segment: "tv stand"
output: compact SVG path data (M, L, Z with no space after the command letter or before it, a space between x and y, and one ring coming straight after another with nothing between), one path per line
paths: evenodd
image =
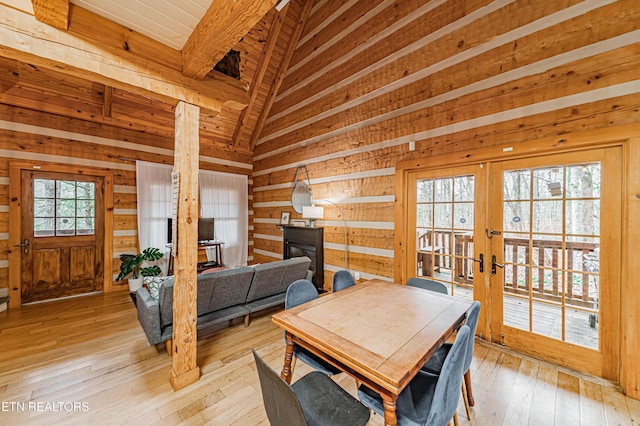
M206 240L198 241L198 250L203 250L210 247L215 247L215 259L211 261L202 262L198 262L197 267L197 272L199 273L207 269L215 267L219 267L224 266L222 252L222 246L224 242L216 239L214 240ZM170 254L167 275L173 275L173 270L174 258L171 250ZM171 248L171 244L167 244L167 247Z

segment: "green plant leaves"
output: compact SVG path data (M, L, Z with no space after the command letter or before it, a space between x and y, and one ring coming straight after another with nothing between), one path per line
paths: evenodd
M160 268L156 265L150 266L151 267L139 268L143 261L153 262L163 257L165 255L157 248L150 248L152 247L144 249L142 253L136 255L132 254L121 254L120 257L121 262L120 270L120 274L116 277L116 281L122 280L131 274L134 279L140 275L145 276L158 276L161 272Z

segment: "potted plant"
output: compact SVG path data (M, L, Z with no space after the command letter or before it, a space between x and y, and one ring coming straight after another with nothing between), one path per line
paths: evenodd
M129 286L130 292L134 292L142 286L142 277L147 276L158 276L161 272L159 266L155 265L145 267L141 267L144 261L153 262L163 257L165 255L157 248L147 248L141 252L143 253L135 254L121 254L120 257L121 262L120 269L120 273L116 279L118 281L122 280L131 274L131 278L129 278Z

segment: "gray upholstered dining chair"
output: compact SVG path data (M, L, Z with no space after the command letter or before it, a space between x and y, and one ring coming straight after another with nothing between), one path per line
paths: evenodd
M460 389L463 377L463 370L470 331L468 326L463 325L458 332L454 343L446 358L440 376L420 370L417 374L401 392L396 402L397 425L417 425L444 426L453 419L457 425L457 407L460 397ZM357 391L360 401L380 415L384 415L383 401L379 394L362 384Z
M331 379L318 371L311 372L300 379L290 386L252 349L259 377L264 405L271 426L338 425L353 426L366 425L370 416L369 410Z
M285 296L285 309L289 309L299 305L318 298L318 294L316 289L312 282L305 279L299 279L291 284L287 289ZM293 374L297 358L301 360L313 368L327 375L332 375L340 373L341 371L300 346L294 345L293 356L291 367L291 376Z
M463 398L468 419L471 419L469 407L474 405L470 376L470 366L473 358L474 344L474 338L478 322L480 310L480 302L474 301L468 311L465 323L470 329L471 335L468 344L464 365L464 382L462 388ZM436 352L425 364L421 370L434 374L439 374L442 369L443 365L448 353L453 346L448 343L444 343Z
M334 274L332 282L332 292L336 292L338 291L355 285L355 282L350 272L346 270L340 270Z
M428 290L444 294L448 294L447 288L444 284L430 279L414 277L415 278L411 278L407 281L407 285L414 287L422 288Z

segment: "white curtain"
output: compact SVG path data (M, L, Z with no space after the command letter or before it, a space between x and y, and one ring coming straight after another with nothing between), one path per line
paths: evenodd
M248 230L248 181L247 176L201 170L199 174L201 217L215 219L215 237L224 242L223 249L223 261L228 266L233 267L247 264Z
M248 176L200 170L199 175L201 218L215 218L215 237L223 242L222 251L224 263L229 266L247 265L248 231ZM167 219L172 217L171 175L173 167L168 165L137 161L136 166L138 237L141 251L150 246L158 248L166 254L158 264L166 275L170 250L166 247L168 239Z
M167 218L171 218L172 207L171 184L171 174L173 167L168 165L140 161L136 161L137 210L138 226L138 238L141 251L149 247L159 248L166 255L157 263L162 270L164 275L166 275L170 251L167 247L168 238L167 231Z

